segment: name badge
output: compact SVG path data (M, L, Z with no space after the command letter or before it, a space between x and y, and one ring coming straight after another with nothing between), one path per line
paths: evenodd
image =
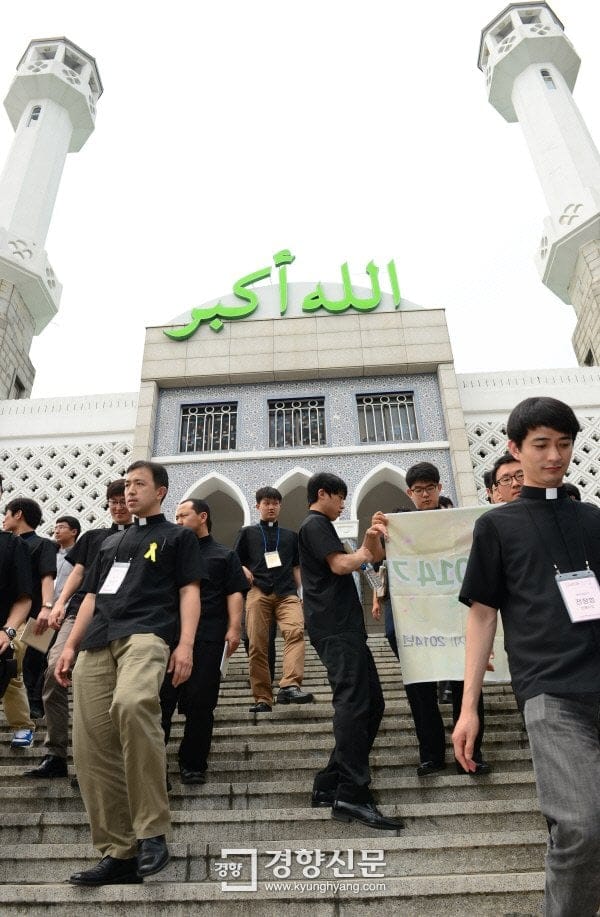
M102 586L99 591L99 594L115 594L121 586L130 567L130 562L119 562L115 561L112 566Z
M556 575L556 581L563 600L572 622L577 623L600 619L600 588L594 573L590 570L585 570Z
M278 550L272 550L274 551L265 552L264 557L267 568L270 569L280 567L282 566Z

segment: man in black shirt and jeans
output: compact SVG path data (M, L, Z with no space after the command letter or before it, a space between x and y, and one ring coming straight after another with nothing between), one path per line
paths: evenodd
M278 521L282 500L282 494L274 487L262 487L256 493L256 505L260 518L258 525L244 527L238 535L234 549L238 555L251 585L246 602L246 628L249 640L249 666L251 687L255 702L250 708L251 713L269 713L272 709L272 682L268 660L270 631L273 620L277 621L284 640L282 672L277 699L278 704L302 704L312 702L314 698L312 694L301 690L304 672L304 622L301 604L297 594L300 584L298 552L298 537L295 532L279 527Z
M491 510L476 521L472 548L459 599L469 606L463 706L453 736L456 757L465 769L473 770L473 746L478 727L477 700L495 632L498 608L502 615L505 641L514 691L524 714L532 755L539 801L549 827L544 908L545 917L593 917L600 905L600 606L597 579L600 574L600 511L595 505L571 502L563 484L580 424L569 406L550 397L528 398L513 409L507 423L510 453L521 463L525 481L518 500Z
M201 552L200 582L201 586L201 617L194 644L194 659L191 677L181 686L175 688L171 675L167 674L161 690L162 723L166 744L170 738L171 720L177 704L185 717L184 733L178 752L181 779L183 784L204 784L206 779L207 759L211 745L214 721L213 711L217 705L221 673L221 663L226 643L228 658L236 651L240 641L243 597L248 588L248 583L237 554L214 540L210 532L212 524L209 504L199 498L184 501L177 507L175 517L177 524L191 529L197 537Z
M163 465L138 460L127 469L125 481L126 508L137 517L135 525L106 539L83 585L87 593L54 673L60 684L67 685L78 648L82 646L74 670L73 751L80 788L91 825L93 842L104 857L94 868L73 874L70 883L85 886L136 882L163 869L170 859L166 839L171 827L166 781L166 754L161 724L159 694L166 670L172 673L175 688L191 675L194 639L200 614L199 575L201 560L198 540L190 530L166 521L160 507L168 488L168 475Z
M377 670L368 646L362 608L352 574L364 563L382 559L381 535L387 533L382 515L376 513L361 545L355 553L347 554L332 524L342 512L347 491L345 481L333 474L323 472L312 475L306 487L310 512L299 529L299 544L305 616L310 639L326 669L333 694L335 746L326 767L315 775L312 797L313 807L331 807L333 817L348 822L355 820L377 829L395 831L404 826L402 820L385 817L376 807L369 788L370 781L369 756L385 707Z

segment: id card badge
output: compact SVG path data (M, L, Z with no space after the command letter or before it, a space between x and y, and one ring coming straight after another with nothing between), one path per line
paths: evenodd
M584 570L555 575L556 581L563 600L572 622L577 623L600 619L600 587L593 571L589 570Z
M278 550L272 550L274 551L265 552L264 557L267 569L270 569L280 567L282 566Z
M99 591L99 594L115 594L121 586L126 575L130 567L130 562L119 562L115 561L112 566L102 586Z

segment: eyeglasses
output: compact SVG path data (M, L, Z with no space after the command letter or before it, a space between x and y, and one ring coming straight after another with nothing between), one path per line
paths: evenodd
M107 504L111 507L126 507L126 500L124 499L109 499Z
M415 494L419 496L424 495L429 495L433 493L437 489L438 485L434 484L431 484L423 487L417 486L410 489Z
M522 484L524 480L524 473L522 469L520 469L512 475L506 473L495 482L495 486L509 486L513 480L518 484Z

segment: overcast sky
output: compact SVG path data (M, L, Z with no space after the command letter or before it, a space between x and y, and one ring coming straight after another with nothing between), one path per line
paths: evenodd
M339 281L341 264L348 259L355 277L371 258L382 266L394 257L403 297L426 307L445 307L458 372L576 366L570 340L575 321L573 310L542 286L533 261L547 208L519 125L506 123L487 101L477 59L481 29L506 6L501 0L430 0L411 4L403 0L244 0L145 2L136 0L99 6L75 0L28 0L3 10L0 91L4 95L29 40L65 35L96 58L104 86L94 133L80 152L68 156L46 246L50 260L64 287L59 314L34 343L32 358L38 370L33 396L137 390L145 325L157 325L230 290L234 280L269 263L274 252L288 246L296 256L289 281ZM600 109L598 105L600 4L586 0L557 0L552 5L583 62L574 95L593 136L600 142ZM0 112L0 162L9 150L13 134L8 118Z

